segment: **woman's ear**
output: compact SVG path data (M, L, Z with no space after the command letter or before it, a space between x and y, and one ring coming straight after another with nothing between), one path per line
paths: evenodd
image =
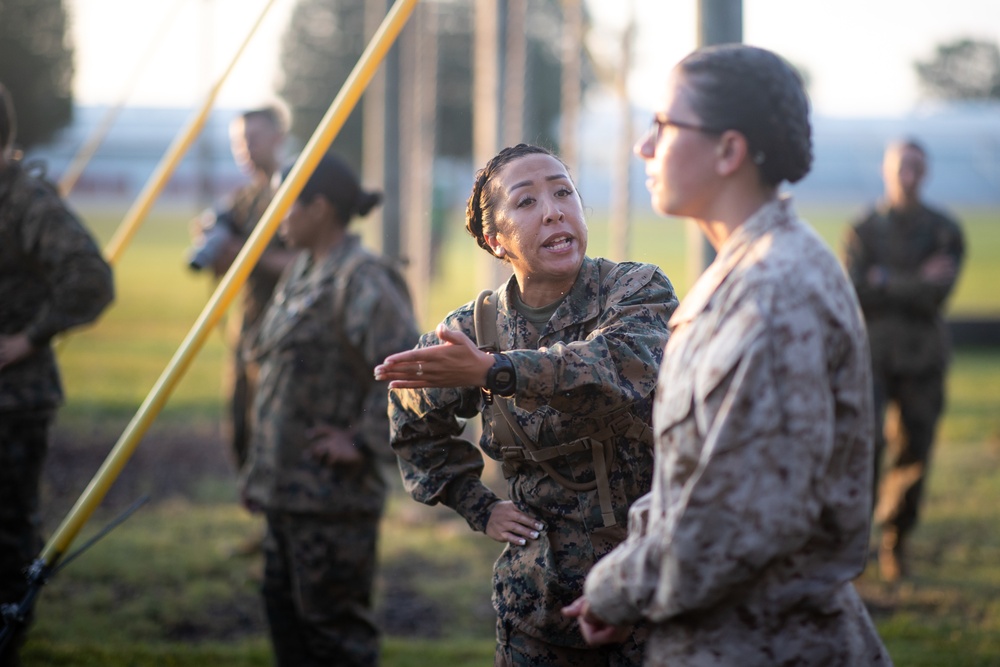
M503 258L506 253L506 251L497 239L495 234L485 234L484 237L487 243L490 247L494 255L499 258Z
M749 161L749 147L745 136L740 132L733 130L728 130L721 135L716 146L716 171L721 176L728 176L738 170L744 163Z

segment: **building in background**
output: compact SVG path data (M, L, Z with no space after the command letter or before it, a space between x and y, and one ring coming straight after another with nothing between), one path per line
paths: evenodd
M99 147L87 164L68 199L76 205L103 204L126 206L136 199L176 137L189 121L193 111L181 108L123 108ZM241 112L234 109L216 109L211 112L201 133L182 160L161 194L158 203L194 209L204 208L245 181L230 153L228 130L229 121ZM74 111L74 121L48 144L34 148L25 157L26 162L37 161L45 164L48 178L56 183L94 130L104 122L107 107L77 106Z
M905 116L874 118L836 118L819 116L814 119L815 162L810 175L790 189L800 204L859 208L882 195L880 164L886 142L901 135L915 135L929 148L933 166L926 192L928 200L950 207L1000 207L1000 103L930 106ZM181 108L124 108L82 175L70 198L76 205L101 204L127 205L135 199L182 127L187 123L192 111ZM213 110L200 137L181 162L158 203L194 209L203 208L244 181L229 152L228 123L239 111L234 109ZM609 138L617 136L617 108L613 102L593 101L582 117L580 173L576 177L588 206L600 215L610 206L612 156L608 154ZM46 161L50 178L56 181L105 114L106 107L76 107L74 122L51 143L31 151L26 159ZM445 207L463 209L473 166L440 160L436 166L435 186ZM642 162L632 161L632 200L640 216L648 206ZM644 127L651 111L635 110L636 127Z

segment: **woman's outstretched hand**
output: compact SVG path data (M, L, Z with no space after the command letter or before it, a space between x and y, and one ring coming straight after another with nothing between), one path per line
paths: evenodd
M442 344L402 352L389 356L373 370L376 381L389 381L389 389L411 388L484 386L488 369L493 365L493 355L479 350L474 341L460 331L451 330L442 324L434 331Z

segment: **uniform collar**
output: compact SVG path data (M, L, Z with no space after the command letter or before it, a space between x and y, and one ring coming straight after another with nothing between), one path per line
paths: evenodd
M589 257L584 257L583 263L569 292L564 298L540 334L544 335L561 330L576 323L588 321L598 316L601 309L600 299L594 288L600 279L600 271L598 261ZM499 291L498 307L502 312L514 313L513 291L517 289L516 277L512 275Z
M675 311L669 322L671 330L681 324L691 321L710 306L710 302L717 289L740 263L758 239L795 217L794 209L790 196L784 195L765 204L736 229L719 250L715 259L698 279Z

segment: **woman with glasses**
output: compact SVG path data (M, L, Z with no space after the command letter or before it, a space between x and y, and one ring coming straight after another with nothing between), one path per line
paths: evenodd
M740 44L697 50L672 69L651 131L635 148L645 163L653 206L664 215L693 217L718 254L674 313L654 409L656 465L652 492L632 506L628 539L590 571L583 596L566 610L593 645L617 641L634 622L652 623L645 664L675 667L804 665L852 667L891 663L852 582L866 566L871 494L872 423L868 348L857 299L843 270L824 242L797 216L789 198L778 193L781 182L796 182L808 173L812 159L808 101L799 76L783 59L768 51Z

